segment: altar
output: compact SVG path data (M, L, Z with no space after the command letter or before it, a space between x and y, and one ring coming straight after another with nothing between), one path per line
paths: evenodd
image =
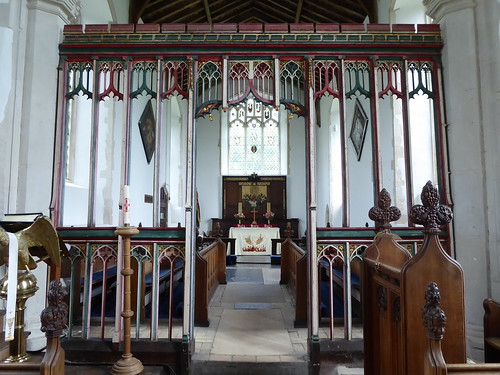
M272 239L280 239L280 228L276 227L231 227L229 231L229 237L235 238L235 255L272 255Z

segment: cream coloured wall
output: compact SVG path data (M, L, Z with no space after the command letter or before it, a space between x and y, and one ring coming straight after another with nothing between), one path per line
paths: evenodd
M457 259L465 270L465 285L468 351L473 358L482 358L483 335L482 330L483 300L488 297L500 299L499 247L498 224L499 206L498 141L499 96L500 58L499 38L500 4L497 0L462 0L458 1L440 0L426 0L427 12L441 27L444 44L442 59L443 63L443 79L446 96L446 108L448 128L451 191L454 204L455 251Z

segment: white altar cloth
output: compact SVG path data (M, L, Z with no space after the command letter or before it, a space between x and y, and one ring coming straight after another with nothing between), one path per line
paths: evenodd
M235 238L235 255L272 255L272 243L271 239L280 238L280 231L279 227L231 227L229 233L229 237Z

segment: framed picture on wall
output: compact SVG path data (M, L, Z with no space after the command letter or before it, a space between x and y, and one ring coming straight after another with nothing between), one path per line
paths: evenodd
M359 100L360 99L356 99L352 124L349 138L351 139L355 151L357 156L358 162L361 158L362 151L367 128L368 124L368 118Z
M147 162L149 164L152 158L155 148L155 119L152 104L150 99L146 105L141 116L138 124L144 149Z

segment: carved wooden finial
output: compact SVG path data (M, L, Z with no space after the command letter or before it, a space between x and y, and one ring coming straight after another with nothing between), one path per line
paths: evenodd
M422 190L421 197L423 205L414 205L410 211L410 218L413 223L424 225L425 229L425 232L432 234L436 234L440 232L439 226L446 225L452 220L453 216L451 209L447 206L439 204L439 195L436 187L432 183L431 181L428 181Z
M445 331L446 321L446 316L444 312L440 307L440 295L438 287L434 281L428 284L425 294L426 303L422 309L422 317L424 326L427 331L427 337L430 339L441 340Z
M378 205L371 208L368 214L369 218L375 222L377 227L384 229L387 229L391 227L390 221L397 221L401 217L401 213L399 209L395 206L391 206L391 199L390 195L385 188L381 190L378 199Z
M222 237L223 233L221 229L220 224L221 223L217 222L216 221L215 226L213 230L213 234L212 232L213 237Z
M48 301L48 306L41 312L41 331L46 333L46 338L56 338L60 337L64 328L66 327L68 319L68 306L63 300L66 293L65 292L60 281L58 280L54 280L50 282L47 295Z
M294 231L291 226L291 223L289 222L287 222L286 228L284 232L285 237L288 238L292 238L294 235Z

